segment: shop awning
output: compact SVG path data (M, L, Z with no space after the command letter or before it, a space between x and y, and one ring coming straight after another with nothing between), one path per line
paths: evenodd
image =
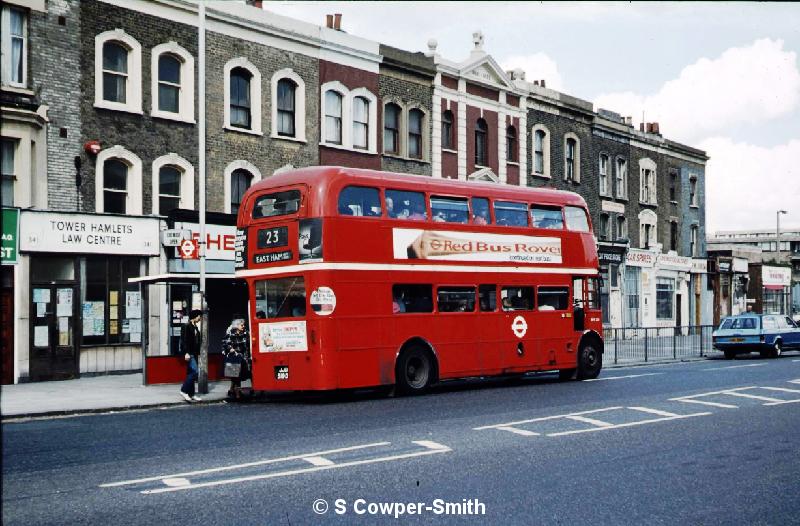
M136 277L127 279L129 283L148 283L171 282L175 282L199 280L199 273L163 273L165 274L160 274ZM220 273L210 274L206 273L206 279L234 279L236 278L235 274L218 274Z
M763 288L767 290L784 290L784 288L790 286L788 285L778 285L770 284L768 285L763 285Z

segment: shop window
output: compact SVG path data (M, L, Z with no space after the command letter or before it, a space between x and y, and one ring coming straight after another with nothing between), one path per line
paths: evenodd
M532 226L536 228L551 229L563 229L564 223L561 208L559 207L548 207L536 205L531 207L531 214Z
M468 200L465 198L447 197L431 196L431 212L433 220L438 222L459 223L467 224L469 215L468 204Z
M673 307L675 280L670 278L657 278L656 285L656 317L659 319L673 319Z
M537 300L538 310L564 310L568 309L569 293L568 287L558 287L540 286L538 290Z
M427 213L425 203L425 197L423 193L417 192L394 190L386 190L386 204L387 214L390 218L416 220L427 220Z
M497 289L496 285L493 284L489 285L479 285L479 298L480 310L483 312L494 312L497 308Z
M304 317L306 312L306 291L303 277L290 277L284 278L257 281L255 285L256 317L260 319L289 318Z
M501 303L504 311L533 310L534 306L534 294L533 287L522 286L524 287L501 287Z
M495 201L494 205L496 221L498 225L511 226L528 226L527 215L527 205L523 203L500 201Z
M395 284L392 288L393 313L407 313L424 312L428 313L433 311L432 290L432 286L423 284Z
M626 322L628 327L635 327L639 325L640 303L639 299L640 291L640 268L631 266L625 268L625 280L626 312Z
M437 303L439 312L473 312L475 309L475 289L472 287L439 287L437 291Z
M82 345L140 344L142 340L143 304L138 283L129 283L128 279L140 276L140 258L96 257L87 257L85 261L84 281L82 293L81 319L82 327Z
M342 190L339 196L338 207L338 211L340 215L346 215L364 217L379 217L381 214L381 208L379 190L375 188L352 186L348 186Z

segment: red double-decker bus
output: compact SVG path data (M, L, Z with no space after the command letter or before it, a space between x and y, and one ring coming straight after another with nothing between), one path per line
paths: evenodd
M531 189L337 167L314 167L276 174L252 186L245 195L238 215L237 276L248 281L254 390L319 390L394 385L404 392L419 392L444 379L558 370L562 378L595 378L602 367L603 340L598 294L596 250L585 202L578 194L548 189Z

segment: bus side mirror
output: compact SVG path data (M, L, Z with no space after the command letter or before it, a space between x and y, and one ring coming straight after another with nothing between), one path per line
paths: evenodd
M585 327L585 313L584 308L579 306L575 306L573 314L574 326L575 331L583 332Z

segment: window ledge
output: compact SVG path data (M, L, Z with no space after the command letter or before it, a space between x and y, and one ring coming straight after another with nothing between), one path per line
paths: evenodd
M508 165L515 166L519 167L519 162L513 161L506 161L507 166Z
M442 152L454 154L457 154L458 152L459 151L451 149L443 148L442 147Z
M143 111L139 108L135 108L127 105L105 101L95 101L94 106L95 108L111 110L140 115L143 115Z
M227 124L224 126L224 130L236 132L249 135L261 136L264 134L259 130L253 130L242 128L237 127Z
M628 198L623 196L618 196L614 197L615 200L622 201L626 203L628 202Z
M658 207L657 203L647 202L639 201L639 204L642 206Z
M152 110L150 115L154 118L179 122L190 124L196 124L195 118L188 117L173 113L156 110Z
M320 141L319 145L325 147L333 149L341 150L349 152L363 154L375 155L378 153L374 150L367 150L350 147L344 145L321 142Z
M280 135L276 133L273 133L269 135L271 139L306 144L307 142L305 138L294 137L292 136Z
M35 96L35 91L28 89L21 85L18 86L9 84L2 84L2 90L7 92L14 93L22 95Z
M679 203L675 200L670 200L670 204L676 205Z
M690 204L690 208L697 209L701 208L698 206L700 205L695 204Z
M422 158L415 158L403 156L389 153L385 153L381 156L401 161L405 161L421 163L428 164L431 162L430 161Z
M534 177L545 179L552 179L552 177L551 175L536 173L531 173L530 175Z

